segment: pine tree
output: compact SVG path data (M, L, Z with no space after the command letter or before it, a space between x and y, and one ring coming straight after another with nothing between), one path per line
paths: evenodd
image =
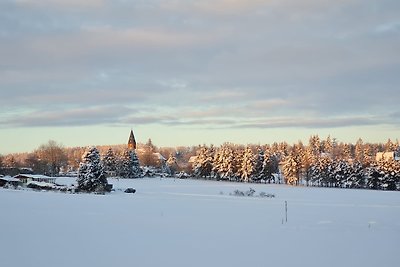
M135 151L132 150L130 153L131 157L132 167L132 176L133 178L137 178L141 177L142 173L142 171L140 167L140 163L137 155Z
M237 180L238 167L237 163L239 159L238 158L239 156L233 148L233 145L226 143L219 148L216 153L214 158L212 171L213 171L215 178L225 180Z
M326 140L322 142L322 149L324 153L331 155L333 150L333 142L330 136L329 134Z
M178 166L177 161L175 155L174 157L172 153L169 156L169 157L166 163L168 170L169 175L173 175L177 172L179 167Z
M90 192L105 192L108 188L108 184L106 176L105 178L103 167L100 160L100 155L98 150L94 147L89 147L83 156L82 161L80 164L79 168L77 181L78 185L78 189L83 191Z
M380 183L379 189L388 190L397 190L398 188L400 177L400 164L399 162L392 159L393 160L386 160L378 162L378 169L379 169L382 176Z
M298 163L295 158L295 156L291 154L287 158L283 169L283 173L285 177L287 185L288 184L293 185L297 183L298 182L299 174L299 167Z
M374 164L372 165L366 169L367 184L366 184L368 188L376 190L381 188L381 182L383 178L383 173L380 172L378 165Z
M345 182L347 178L351 175L351 171L348 162L344 160L340 160L338 161L332 161L331 164L331 172L329 175L329 182L331 186L336 187L342 187L342 185L345 185Z
M198 149L197 155L195 161L193 165L193 170L195 177L201 177L205 178L211 176L212 167L213 155L213 148L208 149L206 146L202 146L199 151Z
M361 163L357 162L353 162L349 167L350 171L349 170L349 175L346 179L345 183L346 187L353 188L364 188L365 184L365 177L364 179L365 174L364 173L365 171Z
M109 148L106 153L107 154L103 157L103 161L104 171L109 175L115 174L117 170L117 161L114 153L112 149L113 148Z
M242 157L241 166L239 170L241 179L241 181L246 182L251 182L252 180L255 169L255 157L250 147L247 147L244 151L242 155L244 155Z
M312 150L310 147L307 147L304 152L302 158L303 175L305 179L306 183L307 187L308 186L311 179L311 167L313 163L315 160Z
M392 142L393 141L389 138L386 143L385 146L385 152L391 152L395 150L396 150L396 145Z
M365 153L363 141L361 138L359 138L355 146L355 160L359 161L362 164L364 164L365 160Z
M135 151L126 149L124 152L120 162L119 175L124 178L137 178L141 177L141 171L139 161L137 155Z
M260 148L258 148L257 151L257 155L255 158L255 167L254 171L253 180L254 181L258 182L263 179L265 180L267 179L264 179L263 171L263 167L265 159L265 152Z
M313 136L311 136L309 140L309 145L308 145L311 155L312 153L313 158L316 158L320 156L321 145L319 136L317 135Z
M278 159L276 155L271 153L270 151L266 151L264 155L264 159L261 172L259 175L260 175L261 179L265 181L266 182L270 183L273 181L275 181L274 178L273 174L279 172L278 163Z
M330 172L332 160L327 156L325 155L320 157L312 164L311 169L311 180L314 185L323 186L328 186L329 182Z

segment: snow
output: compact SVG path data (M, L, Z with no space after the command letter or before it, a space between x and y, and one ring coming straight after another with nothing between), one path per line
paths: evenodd
M38 192L27 190L0 189L0 223L1 235L0 244L1 266L60 266L259 266L398 266L398 249L400 245L400 193L396 192L297 187L194 180L183 180L168 178L150 178L146 179L109 179L116 191L106 195L61 193L57 192ZM255 189L257 195L262 192L274 194L276 198L242 197L230 195L236 190L247 191L250 187ZM58 178L56 183L68 185L75 183L75 178ZM122 191L131 186L138 191L134 194L126 194ZM285 222L285 200L288 204L288 223Z
M21 181L17 178L16 178L9 176L2 176L4 177L0 177L0 179L8 182L19 182Z

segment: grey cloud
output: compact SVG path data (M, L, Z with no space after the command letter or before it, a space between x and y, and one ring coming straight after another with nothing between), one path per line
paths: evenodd
M78 126L85 125L108 124L117 124L121 118L127 114L135 112L133 109L117 106L93 106L95 107L83 108L76 108L61 110L45 110L30 112L16 116L12 118L8 118L0 119L0 128L17 127L28 127L32 126L36 127L51 126Z
M16 2L0 3L0 109L3 113L30 108L25 112L31 120L9 116L5 118L11 125L48 125L35 112L41 112L47 106L49 121L54 124L57 120L49 115L54 110L83 109L94 106L121 105L141 111L126 117L122 111L105 115L103 120L96 115L79 118L70 113L70 124L99 123L155 123L163 125L184 125L238 127L335 127L390 123L388 114L395 112L397 107L400 62L398 28L400 2L391 0L373 1L284 0L260 1L231 0L201 1L172 0L168 1L40 1L23 0ZM309 121L280 118L310 117ZM370 114L384 119L370 119Z
M381 125L386 123L386 121L382 121L376 118L360 117L336 118L304 118L293 117L289 118L273 118L260 121L251 122L247 123L241 123L238 125L234 126L234 128L315 128L337 128L351 126L362 126L377 125Z

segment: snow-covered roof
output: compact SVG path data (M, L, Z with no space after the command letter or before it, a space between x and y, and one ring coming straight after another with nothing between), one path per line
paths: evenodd
M9 182L19 182L20 180L16 178L9 176L2 176L4 177L0 177L0 180L3 180Z
M29 174L19 174L13 177L16 178L23 178L40 179L53 179L55 178L44 175L30 174Z
M33 184L41 187L50 187L54 188L56 186L52 183L42 182L32 181L27 184L29 185Z

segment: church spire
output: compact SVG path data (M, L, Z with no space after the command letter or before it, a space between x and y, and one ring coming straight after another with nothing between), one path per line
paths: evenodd
M133 130L131 130L128 142L128 149L131 150L135 150L136 148L136 142L133 132Z

